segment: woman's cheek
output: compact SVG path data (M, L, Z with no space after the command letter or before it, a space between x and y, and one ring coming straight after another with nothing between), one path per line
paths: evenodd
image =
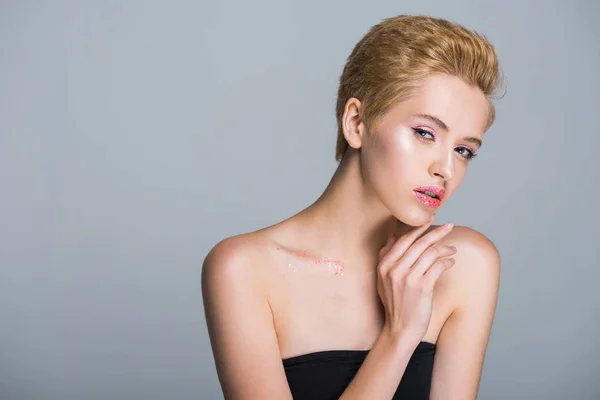
M392 158L393 162L397 168L402 168L403 171L407 168L414 169L415 165L414 163L418 150L416 147L417 143L405 132L400 132L390 138L387 148L390 153L388 157Z

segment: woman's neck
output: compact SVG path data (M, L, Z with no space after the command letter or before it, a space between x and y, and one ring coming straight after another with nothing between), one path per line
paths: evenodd
M318 249L322 252L326 252L328 256L348 260L371 260L377 256L379 250L384 244L388 236L393 232L401 231L409 228L397 220L381 202L372 189L366 185L362 176L359 153L351 149L342 160L325 191L314 203L289 219L284 223L293 230L301 235L297 238L302 242L302 246L311 249Z

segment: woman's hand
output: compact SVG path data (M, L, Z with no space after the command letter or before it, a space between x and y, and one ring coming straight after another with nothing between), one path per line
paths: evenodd
M452 230L453 224L445 224L418 238L433 224L434 216L426 224L412 229L398 238L392 234L379 254L377 289L385 310L385 319L384 330L393 335L406 335L420 341L427 332L432 312L433 289L440 275L454 265L454 258L448 258L456 253L456 247L444 245L437 243Z

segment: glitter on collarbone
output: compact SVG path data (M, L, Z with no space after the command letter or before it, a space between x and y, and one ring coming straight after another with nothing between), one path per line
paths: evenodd
M314 257L308 255L307 251L303 251L301 252L289 250L289 252L305 260L303 264L307 262L311 262L315 265L320 265L325 266L330 274L339 276L343 276L344 266L343 262L325 257ZM288 269L295 273L299 270L295 265L295 263L288 263ZM281 248L277 246L277 250L281 250Z

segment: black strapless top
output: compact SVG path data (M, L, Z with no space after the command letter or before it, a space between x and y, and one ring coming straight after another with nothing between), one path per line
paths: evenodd
M283 363L286 375L294 400L321 400L338 399L343 392L350 383L368 354L369 350L330 350L312 353L284 359ZM421 341L412 355L393 399L429 400L433 363L436 345L432 343Z

